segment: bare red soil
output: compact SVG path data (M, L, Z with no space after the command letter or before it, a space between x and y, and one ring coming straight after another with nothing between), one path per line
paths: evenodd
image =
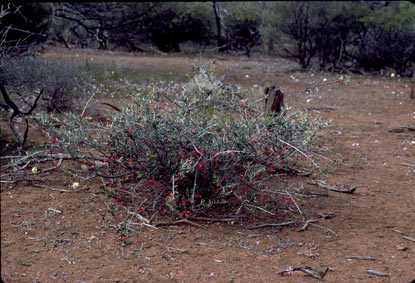
M81 182L82 192L61 192L35 186L28 182L13 184L1 184L1 277L6 282L312 282L317 280L300 271L280 276L278 272L291 267L307 265L323 270L330 268L323 280L330 282L412 282L415 278L415 153L415 131L389 132L398 125L415 125L415 100L409 100L410 85L404 78L352 75L349 84L323 87L315 96L293 98L304 87L306 79L332 78L329 74L288 72L294 65L281 59L259 58L245 59L225 57L206 59L218 73L228 72L230 80L245 87L276 85L282 86L288 103L295 109L327 107L308 111L313 116L333 119L332 126L322 131L319 144L332 150L326 155L330 158L343 161L346 165L323 162L324 174L316 172L312 177L277 180L275 184L282 184L291 189L299 188L301 184L312 191L327 192L317 186L307 184L307 180L324 180L331 184L344 185L361 185L352 195L329 191L329 197L305 198L301 207L311 219L319 220L302 232L297 232L301 225L280 228L272 227L248 230L253 221L230 224L197 222L205 228L182 224L155 229L142 228L130 238L131 244L118 249L116 225L122 220L122 212L116 220L110 216L98 193L98 185ZM78 58L82 60L94 58L95 62L110 62L145 69L181 70L188 73L198 58L136 56L121 54L57 50L41 55L47 58ZM70 190L73 180L57 172L47 177L55 188ZM367 273L368 269L386 273L388 278ZM349 256L373 257L374 260L353 259ZM31 139L42 140L32 128ZM319 214L333 214L331 219L319 218ZM6 124L2 123L2 131L7 132Z

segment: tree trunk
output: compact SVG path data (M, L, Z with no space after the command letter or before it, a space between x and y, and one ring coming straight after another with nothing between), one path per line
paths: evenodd
M216 24L217 30L217 40L218 50L219 52L223 52L225 49L225 42L222 37L221 32L221 20L218 14L217 6L216 5L216 1L212 1L212 4L215 17Z

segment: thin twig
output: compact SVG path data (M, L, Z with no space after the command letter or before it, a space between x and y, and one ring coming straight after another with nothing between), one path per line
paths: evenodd
M320 172L321 174L322 172L319 166L306 154L302 151L296 147L280 139L278 139L279 141L296 150L297 151L312 162L312 163Z
M376 258L368 256L347 256L344 258L349 259L353 259L364 260L368 260L375 261L376 259Z
M338 234L332 230L330 229L317 224L311 223L310 224L325 230L330 232L333 233L337 238L338 236Z
M328 268L327 267L325 271L323 271L317 268L315 268L311 266L304 265L304 266L291 267L287 269L282 270L278 273L282 276L286 273L290 274L294 271L301 271L308 274L313 277L320 280L324 280L324 277L330 269Z
M31 184L33 185L31 186L44 188L60 192L71 193L82 192L84 191L88 189L69 190L59 189L53 187L40 185L36 184Z
M407 240L415 242L415 238L414 238L407 236L403 236L402 238Z
M288 191L289 190L284 191L287 193L295 205L297 209L302 216L304 219L305 217L305 215L304 214L297 204L295 200L292 196Z
M297 223L294 221L288 221L290 222L276 223L278 224L272 223L267 223L249 227L250 230L255 229L267 227L277 227L288 226Z
M162 226L177 225L175 224L186 223L203 229L206 228L198 224L188 220L189 219L184 218L176 221L168 222L160 222L154 223L154 225L155 227Z
M125 207L123 207L127 212L128 214L133 216L139 219L143 222L149 224L150 222L151 221L141 215L137 213L131 211Z
M304 224L301 228L296 231L300 232L306 230L311 223L316 222L318 221L314 219L308 219L310 220L306 220Z

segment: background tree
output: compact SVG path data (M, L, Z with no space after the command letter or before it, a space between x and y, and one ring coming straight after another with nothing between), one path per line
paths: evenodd
M32 3L17 5L9 2L7 5L0 5L0 43L1 53L11 55L16 52L27 50L37 44L47 40L46 32L51 22L50 16L51 12L47 4Z
M306 68L310 65L311 60L317 52L317 47L315 35L314 16L315 12L314 3L302 1L300 2L295 2L281 3L279 11L279 20L276 27L281 31L281 36L278 38L277 43L281 51L280 54L285 57L297 59L302 68Z

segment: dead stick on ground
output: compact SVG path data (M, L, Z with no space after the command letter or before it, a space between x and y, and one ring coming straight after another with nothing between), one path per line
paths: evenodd
M365 271L370 274L379 276L384 277L389 277L389 274L384 273L376 270L366 269Z
M319 270L318 268L313 268L315 267L305 265L305 266L290 267L289 269L285 269L279 272L280 275L283 276L285 272L286 273L290 274L294 271L301 271L308 274L313 277L320 280L324 280L324 276L326 275L329 270L329 268L325 268L327 269L324 271Z
M286 192L289 196L295 205L300 214L304 217L302 218L305 218L305 216L303 212L301 210L297 204L295 200L292 196L288 191L287 189Z
M288 226L293 224L297 224L296 223L295 221L289 221L291 222L277 223L279 224L267 223L255 226L252 226L247 229L251 229L249 230L261 228L268 227L277 227Z
M402 238L407 240L415 242L415 238L410 237L405 234L405 233L398 230L393 230L393 231L402 235L404 236Z
M359 185L353 186L349 188L344 187L342 188L338 186L332 186L326 183L326 182L322 180L318 180L316 181L312 180L307 182L310 184L313 184L325 189L332 191L350 194L354 193L354 192L357 188L362 186L363 185Z
M44 188L60 192L71 193L82 192L84 191L88 189L69 190L59 189L53 187L40 185L36 184L31 184L33 185L31 186Z
M200 221L215 222L227 222L236 221L240 219L238 218L222 218L224 219L219 218L215 218L199 217L190 217L187 219L192 220Z
M320 228L324 230L328 231L332 233L337 237L338 237L338 234L332 230L330 229L317 224L311 223L310 224Z
M176 221L168 222L162 222L154 223L155 228L156 227L160 226L164 226L175 225L181 223L185 223L201 228L206 228L202 226L189 220L184 218Z
M415 242L415 238L413 238L408 236L404 236L401 238Z
M318 221L314 219L310 219L306 221L305 221L304 225L299 229L296 231L300 232L306 230L311 223L313 222L317 222Z
M347 256L344 258L348 259L352 259L365 260L374 260L372 261L376 260L376 258L368 256Z

